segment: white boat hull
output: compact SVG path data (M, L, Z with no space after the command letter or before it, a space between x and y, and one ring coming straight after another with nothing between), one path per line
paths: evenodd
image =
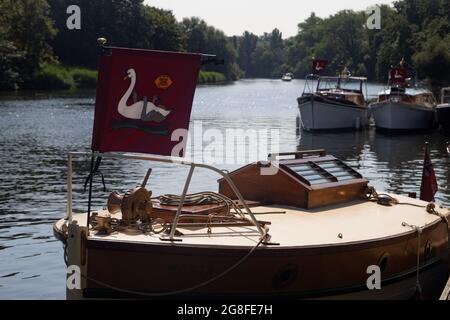
M299 102L300 118L302 129L308 131L341 130L359 130L367 126L368 122L368 113L366 109L361 107L336 104L308 100L304 102Z
M425 130L432 129L435 125L435 110L431 108L417 105L406 104L390 101L379 103L373 104L370 108L370 112L374 119L376 127L379 129L390 130Z

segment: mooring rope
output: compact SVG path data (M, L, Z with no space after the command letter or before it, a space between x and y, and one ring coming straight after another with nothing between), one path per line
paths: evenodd
M420 262L421 242L421 237L423 230L422 228L414 225L409 225L408 223L404 222L403 221L402 226L411 228L412 229L416 231L418 235L417 256L416 277L416 292L421 299L423 299L422 296L422 289L420 281Z

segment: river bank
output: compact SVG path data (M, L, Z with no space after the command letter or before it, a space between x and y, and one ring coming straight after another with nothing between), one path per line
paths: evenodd
M73 90L96 89L98 71L80 67L68 66L60 64L51 64L45 63L41 69L33 78L26 81L19 87L15 87L16 91L34 91ZM201 71L198 80L198 84L203 85L211 85L224 84L229 82L223 73L207 71Z

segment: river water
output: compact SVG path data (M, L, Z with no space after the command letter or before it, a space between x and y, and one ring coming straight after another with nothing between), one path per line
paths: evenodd
M0 103L0 299L65 299L65 269L62 246L52 235L52 224L66 214L66 180L67 152L72 151L89 151L93 121L94 92L76 93L1 95ZM192 115L194 136L207 141L194 144L187 152L194 160L203 159L205 147L216 145L217 159L228 157L219 153L227 139L210 141L211 136L224 135L231 130L254 130L258 133L267 131L279 133L278 138L269 141L279 141L279 151L291 151L323 148L344 161L364 175L377 189L395 193L419 192L421 179L423 159L423 148L426 141L431 143L432 157L439 184L438 202L450 205L450 160L445 150L445 142L450 139L439 133L387 136L372 129L362 132L314 134L298 132L296 126L298 112L296 98L303 91L304 82L299 80L288 83L266 80L247 80L224 86L199 87L196 93ZM149 185L155 196L164 193L180 193L188 169L184 167L138 162L105 160L102 168L108 190L126 191L140 182L150 165L154 168ZM89 169L89 158L80 156L74 164L74 212L86 212L86 195L83 191L83 184ZM217 190L217 176L206 171L199 171L193 179L191 192ZM94 207L103 207L108 193L104 193L98 179L94 185ZM216 165L220 168L230 170L240 167L240 162L225 161ZM254 160L248 140L235 143L238 147L248 147L248 161ZM374 95L381 89L381 85L369 85L369 95Z

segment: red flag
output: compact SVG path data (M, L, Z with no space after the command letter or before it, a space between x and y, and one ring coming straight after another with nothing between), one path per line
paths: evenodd
M314 59L313 62L313 74L318 74L324 71L328 64L328 62L327 60L319 59Z
M99 71L99 77L96 102L92 149L101 152L130 152L145 153L170 156L175 146L179 146L180 141L172 141L171 136L176 129L188 129L194 94L201 63L201 54L179 53L119 48L103 48L103 53L100 58ZM184 147L180 148L184 151L186 143L183 139Z
M438 190L437 178L436 177L433 165L431 161L430 151L428 142L426 145L423 172L421 188L421 194L420 199L424 201L430 202L434 202L435 198L434 197Z
M396 68L392 68L390 74L390 80L392 85L399 85L403 86L406 85L407 81L406 80L408 75L408 71L404 68L400 67L394 67Z

